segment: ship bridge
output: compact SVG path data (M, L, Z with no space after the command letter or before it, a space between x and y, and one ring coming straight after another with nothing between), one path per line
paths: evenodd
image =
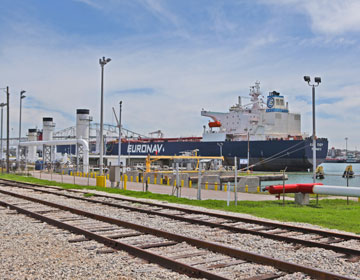
M281 96L279 92L273 91L274 92L270 92L267 98L267 107L266 112L280 112L287 113L289 112L287 102L285 105L285 101L284 96Z

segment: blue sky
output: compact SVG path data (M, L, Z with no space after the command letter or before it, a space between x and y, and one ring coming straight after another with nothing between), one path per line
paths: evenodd
M89 108L95 121L99 122L100 82L100 68L98 61L101 56L111 57L112 61L105 68L105 122L114 123L111 107L117 108L119 101L123 100L123 119L125 127L143 134L160 129L168 136L200 136L204 125L209 121L200 115L201 108L226 112L230 106L236 103L238 95L247 96L251 85L258 79L264 95L273 90L279 91L288 99L291 112L302 112L302 131L311 133L311 89L303 80L303 75L321 76L323 82L317 89L317 131L319 136L329 138L331 146L345 147L345 137L349 138L348 145L351 149L360 148L359 136L360 113L360 64L359 60L360 2L353 0L142 0L0 0L2 13L0 20L0 88L11 86L11 123L13 134L17 136L19 99L18 94L24 88L27 92L28 98L24 100L23 135L29 127L41 127L42 116L53 116L58 129L69 127L75 123L75 112L77 108Z

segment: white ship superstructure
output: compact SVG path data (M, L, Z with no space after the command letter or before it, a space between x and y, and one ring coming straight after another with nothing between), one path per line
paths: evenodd
M213 121L209 123L209 129L204 131L202 141L242 141L249 140L294 139L302 139L301 128L301 115L298 113L290 113L287 103L282 95L275 91L269 93L266 104L264 103L262 95L260 91L260 83L256 82L250 89L251 104L241 105L241 97L236 105L232 106L227 113L207 111L202 110L200 115L210 117Z

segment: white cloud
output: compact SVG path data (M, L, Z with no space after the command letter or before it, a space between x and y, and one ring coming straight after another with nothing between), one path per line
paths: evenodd
M0 59L6 67L0 68L0 76L11 88L11 117L15 135L17 135L18 105L18 95L21 89L27 90L29 96L35 99L33 104L42 106L29 108L30 100L24 99L23 128L41 127L41 119L45 116L52 116L57 124L57 130L74 125L76 108L89 108L95 122L99 122L100 82L100 67L97 60L102 56L111 57L112 61L105 68L105 121L110 123L113 119L111 107L118 108L119 101L123 99L123 119L125 127L143 134L159 129L163 130L166 136L180 136L201 135L202 125L207 123L207 119L200 116L201 109L225 111L236 102L238 95L247 96L249 88L256 80L260 80L264 94L277 89L289 99L291 110L303 113L303 131L311 132L311 106L307 102L296 99L300 95L311 97L311 90L302 80L303 74L320 75L323 79L323 83L317 90L317 98L343 97L332 105L324 104L318 106L318 135L329 137L334 145L342 145L344 135L337 132L352 131L348 136L354 139L358 132L354 128L358 120L360 101L356 94L360 89L358 78L360 65L353 60L352 54L348 56L335 54L314 59L306 54L285 55L289 49L295 49L295 44L283 47L281 39L261 30L250 39L246 38L237 45L215 46L209 42L204 42L202 48L190 41L185 44L173 44L167 43L156 45L149 43L150 36L145 38L133 36L129 39L124 38L106 46L86 46L78 44L75 38L61 36L49 29L27 23L26 37L17 36L23 28L19 26L4 44L0 45ZM150 2L146 2L156 15L181 27L181 20ZM123 94L113 95L117 91L136 88L154 88L154 94L141 95L137 94ZM331 118L320 117L325 113L330 114ZM352 83L351 87L342 84ZM335 130L333 126L342 126ZM352 62L352 67L347 66Z
M102 7L98 1L94 0L73 0L73 1L82 3L87 5L93 8L100 9L102 9Z
M347 32L355 32L360 31L360 19L359 15L360 11L360 2L357 0L260 0L261 3L274 5L277 6L284 6L294 11L304 13L310 17L312 30L316 32L331 35L336 35L343 34Z

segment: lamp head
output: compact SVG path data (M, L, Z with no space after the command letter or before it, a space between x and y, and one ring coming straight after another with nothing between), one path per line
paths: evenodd
M321 82L321 78L319 77L315 77L314 81L315 79L315 83L320 84Z
M101 58L103 59L99 59L99 61L100 65L104 66L105 65L111 61L111 59L109 58L105 59L107 58L103 57Z
M308 83L310 83L310 76L304 76L304 81Z

